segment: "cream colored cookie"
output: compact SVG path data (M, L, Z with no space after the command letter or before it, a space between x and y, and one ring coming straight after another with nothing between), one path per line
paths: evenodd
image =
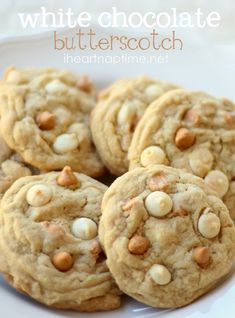
M2 120L2 135L8 145L23 157L24 161L44 171L61 170L67 163L75 170L95 177L103 174L104 168L100 160L92 143L91 135L88 123L90 113L96 102L96 95L93 87L87 77L80 77L69 72L52 69L42 69L20 70L12 68L7 71L0 86L0 109Z
M94 142L101 157L104 163L113 174L120 175L128 170L128 163L127 154L132 138L133 133L138 122L144 113L149 104L167 91L177 88L176 86L167 82L152 79L143 76L135 78L119 80L112 85L107 89L100 93L98 103L92 112L91 123L91 128Z
M70 167L65 167L62 172L53 172L38 176L29 176L16 181L3 197L0 208L0 270L5 274L8 281L17 289L27 294L38 301L52 307L85 311L110 310L120 306L119 292L106 265L106 261L99 244L98 233L101 199L107 187L83 174L73 173Z
M235 255L235 229L227 208L223 203L202 179L177 169L161 165L153 165L146 168L137 168L116 179L104 196L102 203L102 214L99 231L100 239L105 249L109 268L121 290L139 301L154 307L163 307L167 308L180 307L188 304L207 292L217 284L222 277L228 273L233 263Z
M38 174L41 172L40 171L27 164L23 162L22 158L11 150L7 145L4 140L0 134L0 199L7 189L11 186L14 181L20 178L25 176L29 176L33 174Z
M142 118L135 132L129 152L130 168L131 169L141 166L145 167L152 164L157 164L161 163L185 170L205 179L205 181L227 205L233 219L235 219L235 188L233 184L235 176L235 105L231 102L227 100L216 98L202 92L189 92L182 90L176 90L167 93L149 106L146 112ZM155 155L151 155L151 150L156 148Z

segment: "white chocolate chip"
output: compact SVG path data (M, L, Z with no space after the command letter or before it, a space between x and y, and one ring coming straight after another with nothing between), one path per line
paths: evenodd
M220 198L224 196L227 192L229 187L229 182L227 177L225 174L218 170L212 170L206 175L205 179L205 183L209 185L217 194Z
M199 149L195 150L190 154L189 161L190 166L194 174L198 176L203 177L211 170L213 163L214 158L213 157L211 153L208 149Z
M6 82L9 83L21 84L27 82L27 79L22 72L22 75L20 72L16 70L11 70L13 71L10 71L7 77Z
M29 205L36 207L42 206L46 204L50 201L52 197L52 193L51 189L47 186L43 184L37 184L33 186L27 191L26 198L26 199Z
M90 152L91 142L91 136L89 128L86 123L73 123L68 129L68 133L75 133L77 137L79 146L79 149Z
M89 240L92 239L97 236L97 226L95 222L88 218L83 217L81 218L77 218L73 223L71 227L71 228L73 235L77 237L85 240Z
M45 87L45 91L46 89L47 93L53 94L54 93L58 93L65 92L67 90L67 86L59 80L57 79L50 81Z
M135 114L135 112L133 108L131 103L130 102L126 102L121 108L117 116L117 121L118 125L122 125L129 124L132 120Z
M154 281L156 284L160 285L164 285L168 284L171 280L171 274L167 268L164 265L156 264L150 268L149 273L151 277Z
M159 85L155 84L152 84L146 87L148 88L145 89L145 93L151 100L157 98L162 94L163 94L163 90Z
M146 167L152 164L162 164L165 162L166 158L165 152L159 147L157 146L151 146L147 148L141 153L140 163L141 161L142 166Z
M198 221L198 229L199 231L205 238L209 238L210 239L215 237L219 234L221 226L220 220L218 216L217 215L213 213L208 211L208 209L205 210L207 211L203 213L200 217Z
M87 125L84 123L73 123L68 129L68 133L74 133L78 135L83 131L81 130L87 129Z
M155 192L150 193L145 200L145 205L150 215L157 217L159 217L163 216L167 214L171 211L173 204L173 203L169 195L164 192L159 191L155 191Z
M61 154L65 154L76 149L77 148L79 143L78 140L77 135L74 133L70 133L72 134L63 134L57 137L54 142L53 147L54 151L57 153Z

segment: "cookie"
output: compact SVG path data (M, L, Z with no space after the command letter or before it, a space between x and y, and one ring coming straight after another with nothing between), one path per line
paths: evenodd
M5 274L7 279L16 289L25 293L40 302L52 307L85 311L110 310L119 307L120 303L119 292L107 267L105 258L102 253L97 234L100 215L101 199L107 187L95 180L83 174L73 173L70 167L65 167L62 172L53 172L37 176L29 176L17 180L5 194L2 199L0 209L0 270Z
M216 98L202 92L189 92L182 90L175 90L167 93L149 107L139 123L134 135L129 151L130 169L140 166L147 166L153 164L163 164L182 169L205 179L205 181L212 189L216 191L219 197L223 199L229 210L233 219L235 219L235 109L235 105L228 100Z
M87 77L81 77L66 71L62 71L54 69L42 69L20 70L12 68L7 71L0 86L0 109L2 120L2 135L9 147L21 155L25 162L29 163L43 171L59 170L68 164L76 171L82 172L88 175L95 177L102 175L104 171L104 167L99 158L92 142L90 130L88 125L90 113L96 102L96 96L95 91Z
M235 254L235 229L226 206L206 184L202 179L177 169L160 165L153 165L146 168L136 168L117 179L105 193L102 204L102 214L99 233L101 241L106 251L108 266L121 290L139 301L152 306L170 308L183 306L188 304L214 287L224 275L228 273L232 265Z
M41 172L29 165L25 164L20 156L13 152L7 145L3 139L0 134L0 199L2 196L8 188L12 185L14 181L22 177L27 176L34 174L38 174Z
M163 94L163 93L177 87L174 85L163 81L155 80L145 77L139 77L135 78L119 80L112 85L107 89L100 93L97 104L92 112L91 119L91 128L94 142L101 157L104 163L111 172L116 175L120 175L128 170L128 163L127 154L134 130L139 120L143 115L146 109L151 102Z

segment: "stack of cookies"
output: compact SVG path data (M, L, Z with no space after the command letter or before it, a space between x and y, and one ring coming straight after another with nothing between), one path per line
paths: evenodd
M216 98L201 92L188 92L170 83L145 77L120 80L98 94L89 78L54 69L40 69L20 70L11 67L5 73L0 85L0 148L0 270L12 287L51 307L84 311L111 310L119 307L122 292L152 307L174 308L187 305L214 287L230 270L235 257L235 228L231 218L235 219L235 105L229 100ZM109 187L101 182L109 172L118 177Z

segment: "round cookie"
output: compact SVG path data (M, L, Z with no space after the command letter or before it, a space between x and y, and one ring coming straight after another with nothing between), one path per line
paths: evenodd
M164 164L187 171L203 178L208 185L217 192L218 196L223 199L229 210L233 219L235 219L235 112L235 105L228 100L216 98L202 92L189 92L182 90L176 90L167 93L149 106L141 120L135 132L129 151L130 169L140 166L147 166L153 164Z
M11 186L14 181L22 177L27 176L34 174L38 174L41 172L29 165L25 164L20 156L13 152L7 145L4 140L0 134L0 199L7 189Z
M146 168L137 168L116 179L104 196L102 203L102 214L99 231L99 237L105 249L109 268L121 290L138 300L154 307L179 307L188 304L211 289L218 283L219 279L229 272L235 256L235 229L227 208L211 189L206 185L202 179L177 169L160 165L154 165Z
M120 175L128 170L128 165L127 154L132 138L133 133L139 120L143 115L146 109L151 102L169 90L177 88L176 86L167 82L152 79L147 77L142 76L137 78L127 79L123 79L116 82L108 88L100 93L98 98L98 102L91 115L91 129L94 142L101 157L104 163L111 172L116 175Z
M8 281L17 289L27 294L41 303L58 308L71 309L85 311L110 310L120 306L119 291L106 265L106 261L101 249L98 238L98 226L100 215L101 199L107 187L83 174L73 173L70 167L65 167L62 172L53 172L42 175L25 177L17 180L5 194L2 199L0 209L0 270L5 274Z
M2 135L9 147L13 149L23 157L24 161L44 171L61 170L67 163L76 171L82 172L88 175L95 177L102 175L104 171L104 167L100 160L92 143L91 135L89 127L89 119L90 113L96 102L96 95L93 87L88 78L84 76L80 77L67 71L62 71L54 69L42 69L20 70L12 68L6 72L0 88L0 109L2 120Z

